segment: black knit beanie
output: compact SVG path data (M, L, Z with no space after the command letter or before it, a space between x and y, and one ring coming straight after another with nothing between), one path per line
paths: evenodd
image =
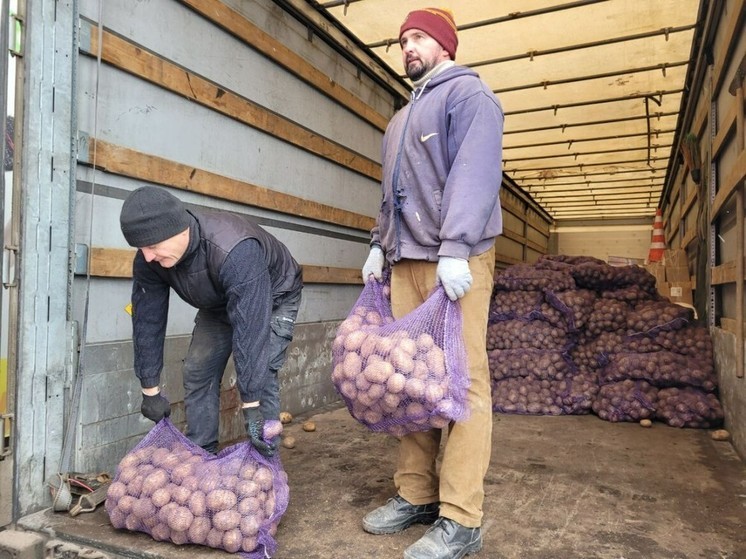
M120 215L120 223L122 232L129 245L138 248L147 247L157 244L182 232L189 227L191 220L184 205L180 200L164 189L151 186L144 186L132 192L124 202Z

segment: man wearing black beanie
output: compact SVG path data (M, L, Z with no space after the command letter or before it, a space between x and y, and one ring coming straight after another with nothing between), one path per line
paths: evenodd
M170 414L170 403L160 392L160 378L171 287L185 301L198 309L191 341L183 366L184 396L188 438L210 452L217 451L219 426L220 386L228 359L233 354L245 425L251 444L266 457L276 453L278 439L267 441L263 439L264 420L279 419L279 386L277 374L285 359L287 347L291 341L301 297L302 270L285 245L245 216L226 213L189 211L180 200L163 188L144 186L132 192L124 202L120 216L121 229L127 242L138 249L133 262L132 317L133 323L134 369L142 387L143 399L141 413L156 423Z

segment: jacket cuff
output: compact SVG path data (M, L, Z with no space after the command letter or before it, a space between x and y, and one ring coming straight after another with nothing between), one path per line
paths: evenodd
M439 257L445 256L464 259L464 260L468 260L471 252L471 247L464 243L456 241L446 240L441 242L440 248L438 252Z
M159 375L154 377L149 377L140 379L141 388L145 389L159 386L160 382Z

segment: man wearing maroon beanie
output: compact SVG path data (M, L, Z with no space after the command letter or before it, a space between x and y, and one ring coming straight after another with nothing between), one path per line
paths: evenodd
M458 300L463 316L463 335L466 348L470 380L467 398L469 417L448 426L439 474L436 467L443 432L439 429L409 434L400 439L398 464L394 479L397 495L364 517L363 529L372 534L396 533L416 523L433 524L426 534L405 551L404 559L458 559L481 550L484 482L491 454L492 426L491 384L486 351L486 329L495 262L495 238L503 231L500 201L503 113L499 100L473 70L454 64L458 43L457 28L449 10L429 8L411 11L400 28L403 65L414 86L410 103L395 115L387 127L383 143L382 205L371 233L371 249L362 271L365 281L381 281L384 264L391 266L391 300L393 315L399 319L423 303L433 289L440 284L451 300Z

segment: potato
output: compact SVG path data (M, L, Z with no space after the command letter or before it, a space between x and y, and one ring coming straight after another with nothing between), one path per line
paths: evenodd
M239 503L237 509L240 515L243 517L254 515L263 507L262 503L257 496L253 496L242 499Z
M406 375L410 373L414 370L414 362L411 355L406 352L400 347L395 347L391 352L389 358L391 364L400 372Z
M401 393L404 389L407 381L406 377L402 374L398 372L393 372L388 378L386 382L386 387L388 392L392 394L396 394Z
M382 421L383 417L382 413L378 411L369 408L363 413L362 417L362 421L369 425L375 425Z
M155 469L145 477L142 483L142 495L149 496L157 489L166 486L169 481L169 474L163 469L158 468Z
M156 467L160 467L161 463L171 455L171 451L167 448L163 447L156 447L152 452L150 459L151 464Z
M141 531L141 522L139 517L132 513L125 518L125 528L130 531Z
M366 379L371 383L375 383L382 384L386 383L393 373L394 375L394 366L390 363L383 361L375 361L372 363L368 364L362 372Z
M445 395L445 391L441 385L432 383L428 383L425 387L424 394L424 398L427 403L434 405L441 401Z
M437 378L433 375L432 375L425 361L421 360L414 360L414 368L410 376L424 381L431 377L437 380Z
M180 506L174 502L170 502L165 505L158 511L157 516L160 522L164 524L168 524L168 518L174 513L172 512Z
M245 552L251 552L255 550L258 544L258 541L256 537L252 536L253 537L244 537L242 541L242 545L241 549Z
M417 337L416 342L417 348L419 352L425 353L433 347L434 343L434 339L430 334L426 333L422 333Z
M287 424L292 422L293 418L292 414L286 411L279 413L279 418L282 424Z
M236 485L235 490L236 496L240 499L251 496L256 495L260 490L259 484L253 480L240 480Z
M117 505L118 507L125 516L130 514L132 512L133 506L137 499L130 495L124 495L118 500Z
M214 512L235 508L238 499L234 493L225 489L216 489L206 494L206 504L208 509ZM229 528L223 528L224 530Z
M307 432L314 432L316 429L316 425L314 422L309 420L309 421L304 422L302 426L303 430Z
M187 535L190 542L196 544L204 544L211 527L210 519L203 516L200 517L196 517L187 531Z
M424 396L425 388L425 383L421 379L415 378L409 378L406 382L404 392L411 398L418 401Z
M392 351L396 344L396 341L390 337L386 336L381 336L378 340L376 347L376 352L382 356L386 356Z
M380 336L372 333L368 333L365 339L362 343L358 352L361 357L365 358L373 354L376 350L377 343Z
M240 530L238 528L234 528L225 532L223 536L222 542L222 546L227 552L231 553L235 553L239 551L241 547L243 541L243 537Z
M170 537L171 542L177 545L182 545L190 543L188 539L188 535L187 531L172 531Z
M132 452L124 456L120 462L118 466L120 473L120 480L121 478L121 472L130 468L135 468L140 464L141 460L140 456L136 452Z
M194 474L195 467L194 463L183 462L175 467L171 470L171 480L177 484L181 484L184 480L186 478Z
M344 345L345 350L349 352L356 352L361 346L367 337L367 333L363 331L353 331L348 334L345 338Z
M158 523L152 528L150 532L152 537L157 541L170 541L171 529L164 523Z
M257 466L251 462L247 462L241 467L238 473L238 477L241 479L248 480L252 480L257 470Z
M357 396L358 390L354 382L350 381L343 381L339 386L339 391L342 396L349 400L354 400Z
M401 397L397 394L396 395L390 392L385 394L381 400L381 406L383 411L387 413L391 413L396 410L399 405L401 401Z
M254 481L257 482L261 490L266 491L270 490L273 485L273 478L272 471L268 468L264 466L259 466L256 473L254 477ZM262 495L259 495L260 500Z
M206 495L200 491L196 491L192 493L187 502L187 505L189 509L195 517L204 516L207 512Z
M186 507L177 505L171 512L167 519L168 526L175 532L186 532L190 526L194 519L194 516L190 510Z
M646 428L650 428L652 425L652 421L649 419L641 419L639 422L640 426Z
M263 437L268 440L270 440L277 436L281 434L283 430L283 425L281 421L277 420L266 420L264 426L263 433Z
M416 355L418 348L416 341L410 338L405 338L400 341L398 347L405 353L411 357L413 357Z
M191 491L183 486L174 485L171 492L171 497L172 501L180 505L186 506L190 498L194 492Z
M296 445L296 441L294 437L290 435L289 435L282 438L282 443L281 441L282 446L289 449L293 449Z
M204 542L210 547L219 548L222 546L222 541L224 532L215 528L209 530Z
M110 522L114 528L119 529L124 528L125 524L126 514L122 512L120 508L115 506L111 510L107 510Z
M712 431L711 436L712 440L719 441L728 441L730 438L730 434L728 430L722 429L719 429Z
M127 466L129 467L120 468L118 479L118 481L122 483L126 486L135 479L139 476L139 471L137 466Z
M446 372L445 359L445 355L442 349L437 346L433 346L426 355L426 361L428 368L436 378L443 378Z
M342 363L344 373L346 378L351 379L356 378L361 372L363 363L361 357L353 351L346 353Z
M199 478L194 475L190 475L183 480L180 485L193 492L199 490L200 481Z
M202 476L199 482L199 489L207 494L216 489L220 487L221 480L219 472L201 472L200 475Z
M136 500L133 504L132 513L140 519L144 519L152 517L156 514L156 508L150 498L145 497Z
M107 491L107 499L115 502L116 503L120 498L126 494L126 488L125 484L120 481L113 481L110 485Z
M241 519L241 514L236 510L222 510L213 515L212 520L212 524L214 528L224 531L231 530L238 527Z
M371 400L371 404L377 401L386 393L386 387L382 384L371 384L367 394L369 399Z

